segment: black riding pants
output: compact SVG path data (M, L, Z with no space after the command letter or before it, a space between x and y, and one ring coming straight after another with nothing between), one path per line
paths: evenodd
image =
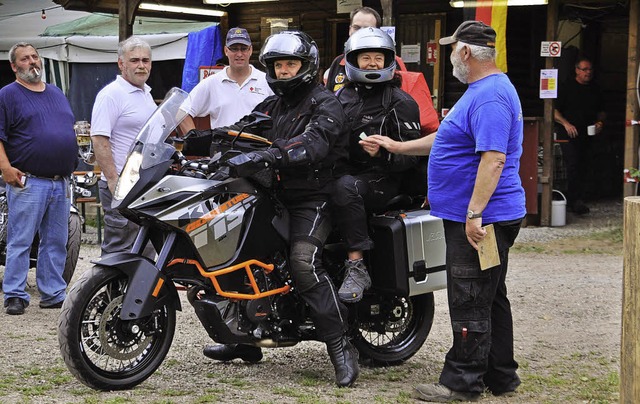
M373 242L369 237L367 223L367 212L378 212L384 209L387 202L399 193L399 181L392 179L389 175L378 173L367 173L353 176L345 175L334 182L334 190L331 195L332 210L334 221L346 243L349 251L366 250L373 248Z
M453 334L453 345L445 357L445 363L440 378L440 383L455 391L481 393L486 387L495 394L513 391L521 382L516 372L518 365L514 359L513 346L513 324L510 303L507 297L507 288L505 282L508 264L508 252L519 232L521 220L494 223L501 265L482 271L479 265L478 252L468 243L465 232L465 223L444 220L444 226L447 250L446 259L448 300Z
M347 309L338 299L336 289L323 266L322 259L323 247L331 229L330 218L328 214L328 202L310 200L302 202L285 203L290 215L290 234L291 238L290 257L290 265L294 282L301 296L310 307L311 317L317 330L318 338L323 341L334 339L343 335L347 327Z

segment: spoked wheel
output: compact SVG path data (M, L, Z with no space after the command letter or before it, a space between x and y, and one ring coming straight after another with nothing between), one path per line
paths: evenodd
M421 348L429 334L433 322L434 312L434 302L433 293L429 293L412 297L388 296L382 296L375 301L365 299L360 303L359 312L359 324L352 341L360 353L361 360L368 361L373 365L380 365L384 366L401 364L412 356Z
M73 375L87 386L100 390L115 390L128 389L141 383L154 373L164 359L171 345L175 329L176 317L175 308L170 302L158 308L149 316L138 320L124 321L120 319L123 297L128 284L128 279L121 271L96 265L75 282L65 299L59 321L58 332L59 344L64 361Z

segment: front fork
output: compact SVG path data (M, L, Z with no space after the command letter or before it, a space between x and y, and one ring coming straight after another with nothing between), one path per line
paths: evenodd
M160 307L168 300L173 300L178 311L182 309L175 284L160 270L167 265L177 238L176 233L170 233L165 240L155 263L143 255L144 247L148 241L148 227L142 226L130 252L107 253L93 263L117 269L126 274L129 279L128 285L124 296L122 309L120 315L121 320L133 320L143 318L151 314L156 307Z

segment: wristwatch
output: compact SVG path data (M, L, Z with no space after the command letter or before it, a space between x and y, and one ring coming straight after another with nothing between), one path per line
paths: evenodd
M482 213L475 213L474 211L470 210L468 210L467 213L467 217L468 219L472 219L481 218L482 217Z

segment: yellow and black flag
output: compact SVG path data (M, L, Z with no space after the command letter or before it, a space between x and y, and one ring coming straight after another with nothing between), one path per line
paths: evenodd
M496 46L497 54L496 61L497 67L506 73L507 71L506 33L507 5L507 0L478 0L474 2L475 7L465 7L463 12L464 20L476 20L481 21L490 26L496 31Z

